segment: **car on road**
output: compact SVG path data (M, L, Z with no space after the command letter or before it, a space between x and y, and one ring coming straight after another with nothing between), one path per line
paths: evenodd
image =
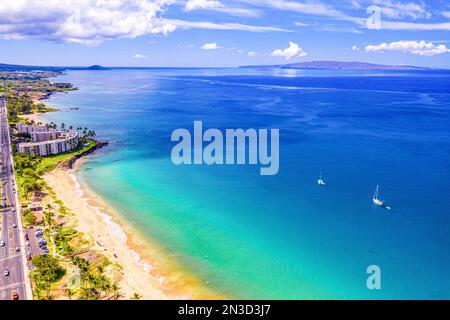
M13 228L17 228L17 224L13 224Z
M14 300L19 300L19 296L17 292L14 290L11 292L11 299Z
M0 247L6 246L5 245L5 243L2 239L0 242Z
M29 237L28 233L25 233L25 237L26 241L29 241Z
M3 274L5 277L9 276L10 274L11 273L7 270L5 270Z
M16 247L15 251L18 252L20 252L20 247Z

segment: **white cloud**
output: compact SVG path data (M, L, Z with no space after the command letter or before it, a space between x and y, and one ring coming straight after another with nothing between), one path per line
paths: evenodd
M359 51L360 49L355 45L352 46L352 51Z
M252 17L257 17L261 15L261 13L259 10L243 8L231 7L225 6L222 2L215 0L188 0L185 5L185 10L188 12L195 10L211 10L221 12L228 14L237 16Z
M362 6L359 2L359 0L352 0L352 7L356 9L360 9Z
M147 57L148 56L144 55L138 53L134 55L133 54L133 58L138 59L142 59Z
M201 49L208 50L213 50L221 48L222 47L220 47L215 43L205 43L205 44L201 46Z
M204 21L192 21L176 19L160 19L161 23L174 25L178 28L185 29L200 29L223 30L233 30L253 32L292 32L291 30L275 27L265 26L261 26L249 25L237 23L216 23Z
M363 28L367 27L367 18L363 17L357 17L351 16L336 9L329 5L323 4L319 2L311 2L301 3L290 0L239 0L249 4L290 12L297 12L304 15L326 16L336 20L353 22ZM391 0L373 0L372 3L376 1L382 9L385 16L390 16L396 18L404 18L408 17L416 19L421 18L427 18L431 17L431 13L427 11L423 2L418 3L408 2L409 3L394 2ZM387 21L383 18L381 29L390 30L400 30L417 31L419 30L436 31L440 30L445 31L450 31L450 23L417 23L397 21ZM352 5L355 9L362 8L362 1L352 1ZM328 31L340 31L336 28Z
M415 19L424 18L431 18L431 13L427 11L423 3L416 3L410 2L404 3L398 2L394 2L390 0L373 0L373 3L380 6L382 15L389 18L398 19L402 19L408 17Z
M297 57L303 57L307 55L297 44L291 41L289 43L289 47L285 49L278 49L272 52L270 56L279 57L283 57L287 60Z
M441 13L443 16L449 19L450 19L450 11L445 11Z
M336 10L331 6L317 2L311 2L301 3L293 1L287 0L240 0L253 5L267 7L275 9L280 10L295 12L305 14L322 16L337 17L344 17L345 15L340 12L341 11Z
M253 57L257 56L259 54L255 53L257 52L252 51L248 52L248 56Z
M122 38L134 38L142 35L159 33L166 34L175 30L175 25L158 23L157 17L170 4L175 0L117 0L113 1L99 0L67 0L63 1L55 0L1 0L0 5L0 37L8 39L39 39L91 44L95 44L107 39Z
M378 45L369 45L365 47L365 52L372 52L395 51L399 51L418 55L427 56L433 56L450 52L450 51L444 44L436 45L431 42L421 41L397 41L399 42L386 43L382 43Z
M309 25L307 23L299 22L298 22L293 23L297 26L304 27Z
M45 0L0 0L0 38L7 39L32 39L79 43L93 45L100 43L105 40L121 38L135 38L141 36L156 34L167 34L173 32L178 28L187 29L195 28L200 29L230 30L257 32L288 31L277 27L248 25L235 23L225 23L199 22L167 19L161 18L170 5L178 3L177 0Z
M188 0L185 5L185 10L188 11L196 10L201 9L205 9L220 8L225 6L220 2L215 0Z
M382 21L381 25L381 29L392 30L397 30L420 31L439 31L437 30L446 31L450 31L450 23L418 23L400 22L396 22Z

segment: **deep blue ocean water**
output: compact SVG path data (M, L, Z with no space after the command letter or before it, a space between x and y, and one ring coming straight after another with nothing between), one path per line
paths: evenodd
M450 72L394 72L262 70L248 69L125 69L104 71L72 71L57 80L74 82L78 91L52 96L48 103L64 110L44 115L46 120L94 129L99 138L112 142L109 146L90 158L80 169L79 178L114 207L125 218L176 257L182 265L219 292L242 298L300 298L371 299L450 298ZM280 128L280 172L274 176L259 176L259 166L174 166L169 155L174 144L170 139L172 131L178 128L193 129L193 120L202 120L204 128ZM370 264L381 267L381 290L368 290L366 269ZM381 198L387 200L392 210L375 207L371 198L376 185L381 185ZM319 187L316 181L321 170L328 183L327 187Z

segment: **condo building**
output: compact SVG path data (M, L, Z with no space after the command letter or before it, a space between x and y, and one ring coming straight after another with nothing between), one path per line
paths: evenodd
M23 122L20 122L16 124L16 128L17 132L23 134L27 134L31 135L34 132L46 132L50 130L45 126L34 125L22 123Z
M19 133L28 133L32 138L32 142L18 143L18 153L25 153L33 155L45 156L58 154L71 151L78 146L78 131L58 131L53 129L49 129L45 126L29 125L18 123L16 128Z

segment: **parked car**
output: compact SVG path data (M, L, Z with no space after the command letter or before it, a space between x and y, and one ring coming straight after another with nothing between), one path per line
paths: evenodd
M25 237L26 241L29 241L29 237L28 233L25 233Z
M0 247L1 247L5 246L5 242L2 240L0 240Z
M17 292L14 290L11 292L11 299L14 300L19 300L19 296Z
M11 299L14 300L19 300L19 296L17 292L14 290L11 292Z
M10 274L11 273L7 270L5 270L3 274L5 277L9 276Z

